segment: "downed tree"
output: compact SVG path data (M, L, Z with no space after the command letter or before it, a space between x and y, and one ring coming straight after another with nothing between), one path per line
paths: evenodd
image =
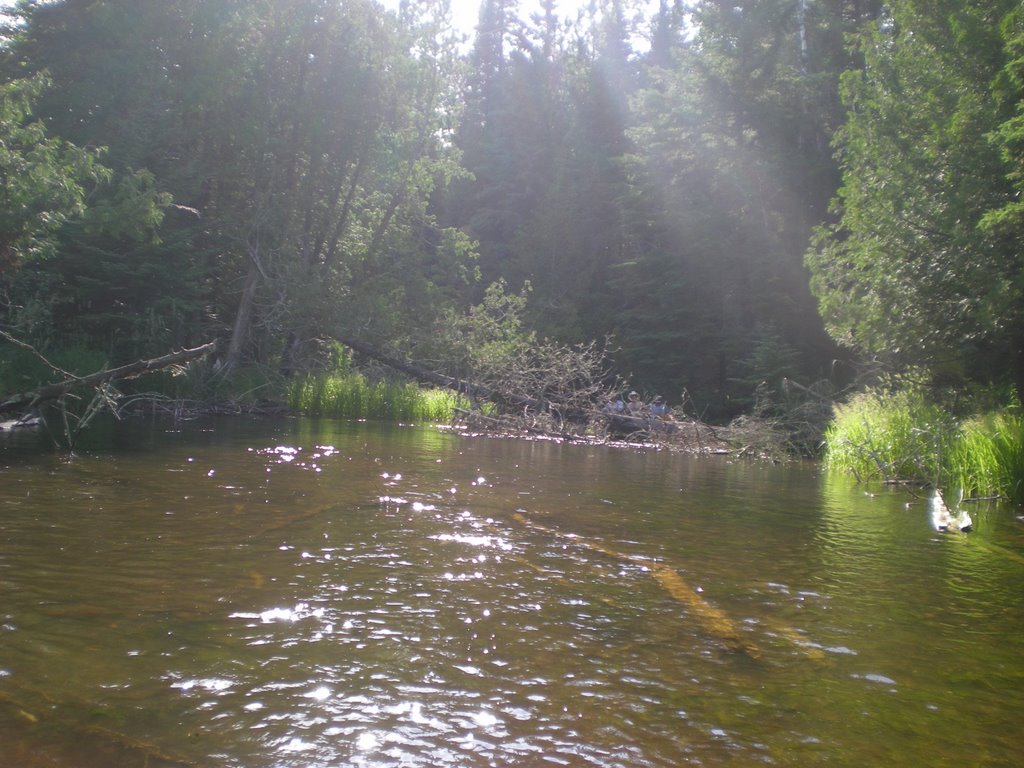
M493 394L487 388L473 385L464 380L455 378L426 368L408 360L403 360L390 355L371 345L355 339L335 337L337 341L358 353L375 360L422 383L433 385L453 390L459 393L487 398Z
M568 347L546 344L536 359L524 359L528 353L513 356L507 361L513 372L505 375L494 373L482 374L483 381L448 376L419 363L393 356L361 340L334 336L335 340L353 350L423 384L453 390L475 401L486 401L499 407L496 415L487 415L475 410L455 409L456 422L494 432L522 432L565 438L604 439L615 438L656 442L698 452L724 452L728 445L713 427L696 418L665 419L649 414L634 416L607 409L624 386L607 372L603 350L594 345ZM592 434L574 434L568 427L581 430Z
M7 396L0 403L0 414L21 413L28 411L43 403L60 399L77 389L101 387L115 381L132 379L147 373L183 365L202 358L214 350L217 342L210 342L199 347L177 351L157 358L136 361L116 368L103 370L82 377L68 376L60 382L45 385L31 391Z
M411 361L394 357L369 344L355 339L335 337L337 341L358 353L375 360L421 383L449 389L474 399L506 404L517 409L530 409L536 411L542 411L558 403L507 391L499 392L483 383L473 382L439 373ZM583 409L575 408L572 416L582 415L587 412Z

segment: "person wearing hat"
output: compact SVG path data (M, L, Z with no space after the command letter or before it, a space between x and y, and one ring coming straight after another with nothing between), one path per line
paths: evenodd
M650 413L658 418L665 419L668 417L669 410L664 398L660 395L656 395L649 407Z

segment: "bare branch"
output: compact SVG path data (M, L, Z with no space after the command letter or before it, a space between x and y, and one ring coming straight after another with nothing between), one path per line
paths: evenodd
M0 414L29 409L43 402L58 399L79 387L98 387L116 380L126 380L151 372L194 361L210 353L217 346L215 341L196 348L181 350L161 357L137 361L117 368L101 371L82 377L69 375L63 381L47 385L26 393L10 395L0 403Z

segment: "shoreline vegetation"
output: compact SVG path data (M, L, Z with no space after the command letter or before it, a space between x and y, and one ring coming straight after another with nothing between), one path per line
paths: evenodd
M591 2L571 24L553 11L534 18L505 0L483 0L475 32L454 33L448 4L282 0L242 3L23 0L0 12L0 419L43 418L56 443L68 450L94 417L146 408L184 418L205 412L281 413L443 422L464 411L462 429L560 438L578 435L765 458L814 457L867 481L926 485L969 497L1024 498L1021 404L1024 399L1024 203L1024 7L1019 0L896 0L814 4L779 0L734 4L703 0L633 12L624 2ZM634 387L646 402L661 394L676 412L672 423L609 419L605 409ZM163 360L166 372L124 384L123 367ZM174 354L218 344L202 364L176 365Z
M1024 412L1014 398L1005 398L1010 405L968 408L958 412L954 406L941 403L923 387L910 383L899 388L883 387L866 389L835 408L835 416L825 432L822 458L826 466L851 473L861 481L876 481L940 488L954 494L960 491L965 501L1004 498L1016 504L1024 504Z
M464 434L618 444L702 454L723 454L779 461L798 457L820 459L824 466L854 475L859 481L936 488L967 500L1002 499L1024 504L1024 413L1012 395L986 395L964 405L963 393L945 398L910 375L865 388L845 397L834 395L825 383L807 387L784 378L775 389L764 383L756 387L751 411L720 426L704 423L690 399L670 410L666 419L646 413L635 418L607 407L625 390L623 381L609 378L603 351L591 347L552 347L533 338L507 355L492 353L471 379L455 379L427 371L425 385L408 377L418 366L364 349L358 366L349 347L336 345L333 369L289 378L253 371L222 377L208 360L214 343L91 373L82 368L95 357L64 352L49 359L30 346L11 342L0 358L0 392L12 392L17 370L23 383L32 375L34 389L0 398L0 413L15 419L0 423L0 430L48 422L61 425L63 448L72 451L78 436L97 414L108 411L118 418L137 413L163 414L180 420L209 415L300 415L407 423L426 422ZM386 372L390 364L404 374L398 378ZM450 381L448 388L431 383L431 379Z

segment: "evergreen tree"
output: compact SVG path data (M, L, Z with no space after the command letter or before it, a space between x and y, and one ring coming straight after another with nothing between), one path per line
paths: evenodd
M833 355L818 318L801 259L813 225L819 220L838 180L828 141L842 118L836 96L840 71L853 63L844 54L842 34L862 23L865 10L834 2L825 14L821 3L802 9L790 2L700 3L696 9L700 30L689 41L677 35L671 52L663 48L671 28L666 7L655 19L658 45L647 57L644 85L634 103L636 149L630 163L635 200L658 200L661 208L630 216L632 222L649 221L641 232L647 243L636 260L623 262L614 272L615 293L620 296L619 337L624 344L623 359L634 371L643 371L655 389L672 392L684 385L728 410L748 404L750 370L739 371L743 360L755 359L768 327L784 346L801 351L787 375L803 378L823 375Z

